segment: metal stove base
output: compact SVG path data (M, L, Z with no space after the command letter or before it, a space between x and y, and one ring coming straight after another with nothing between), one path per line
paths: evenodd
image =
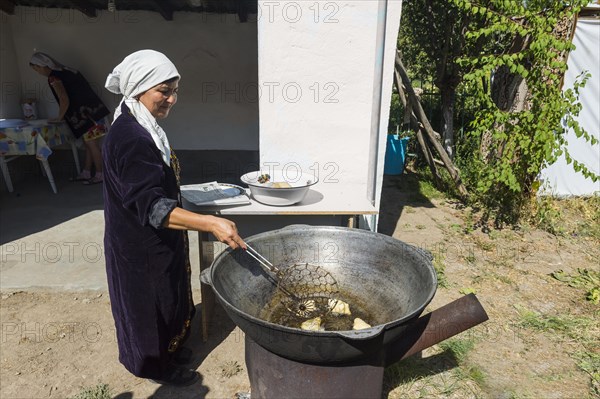
M245 359L251 386L251 399L354 399L381 398L383 386L384 367L383 354L379 353L369 358L353 363L326 365L317 365L303 363L284 358L265 349L246 336L245 341Z

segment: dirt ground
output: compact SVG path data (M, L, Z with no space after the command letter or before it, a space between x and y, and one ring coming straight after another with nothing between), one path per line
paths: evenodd
M475 292L490 317L489 321L456 337L453 342L466 344L462 355L448 346L437 345L422 354L388 369L384 383L384 398L452 397L461 398L595 398L600 389L581 361L587 354L596 360L600 355L600 308L585 299L585 291L557 280L549 274L561 270L567 273L576 273L578 268L599 271L600 244L596 238L584 236L557 236L530 228L495 230L487 234L471 229L470 211L447 199L429 199L404 184L401 177L389 178L384 183L380 231L433 252L442 283L428 309L435 309L469 292ZM219 308L211 327L211 339L205 344L200 339L198 317L187 345L195 352L193 365L202 376L201 382L191 387L175 389L156 385L131 375L119 364L108 293L95 291L77 292L34 291L30 292L1 292L0 398L62 398L74 396L83 388L108 383L114 398L233 398L237 392L250 391L244 360L243 334ZM200 300L200 292L195 292L196 303Z

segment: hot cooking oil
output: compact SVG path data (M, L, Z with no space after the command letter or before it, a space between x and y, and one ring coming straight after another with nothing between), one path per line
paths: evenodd
M346 302L350 308L350 315L338 315L331 312L321 315L321 330L328 331L344 331L353 330L354 318L359 318L372 326L380 323L375 316L368 311L362 301L347 294L338 293L334 299L340 300ZM275 293L272 299L263 309L259 317L262 319L275 324L293 328L301 328L301 324L309 319L289 310L285 304L285 300L280 293Z

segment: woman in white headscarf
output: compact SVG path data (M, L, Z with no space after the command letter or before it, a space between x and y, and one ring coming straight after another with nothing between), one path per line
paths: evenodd
M120 360L129 371L139 377L148 378L164 384L183 385L194 383L198 377L196 372L176 364L186 361L180 347L188 334L194 309L191 291L187 235L184 231L189 229L209 232L233 248L245 248L245 244L238 234L234 223L226 219L193 213L182 209L179 188L179 165L165 133L156 120L166 118L176 102L180 76L172 62L164 54L151 50L142 50L127 56L107 78L106 89L124 96L115 113L115 119L105 140L103 153L104 169L105 254L109 289L118 342Z
M45 53L37 52L32 55L30 62L31 68L48 79L48 83L59 106L58 116L50 121L65 121L76 138L82 138L85 144L86 154L84 168L73 180L81 181L85 184L94 184L103 182L101 148L99 142L101 137L105 135L106 129L103 118L111 113L92 89L81 73L63 65ZM95 175L91 175L92 164L95 168Z

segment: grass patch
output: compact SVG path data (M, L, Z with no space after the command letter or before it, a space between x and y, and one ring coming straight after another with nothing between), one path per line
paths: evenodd
M494 273L490 273L491 276L497 280L509 285L511 285L514 283L508 276L501 274Z
M485 384L486 377L484 372L480 368L476 366L472 366L464 368L460 368L456 371L460 379L468 379L476 383L477 385L482 386Z
M488 232L488 237L492 240L498 240L500 237L501 239L500 231L498 230L490 230L489 234Z
M576 221L570 223L571 233L575 235L594 238L600 241L600 197L599 195L587 198L575 198L562 201L566 218Z
M391 391L383 397L394 399L400 399L411 398L418 399L441 398L446 398L450 396L459 397L471 396L472 389L468 386L468 382L450 369L455 366L448 363L447 367L442 366L443 363L450 362L450 359L442 354L431 358L422 359L410 358L390 367L385 370L384 379L384 389Z
M462 233L463 231L462 225L454 223L448 226L450 230L454 232L455 233Z
M494 250L496 246L494 243L488 241L481 238L477 236L473 236L472 238L476 246L486 252L490 252Z
M592 327L598 327L597 322L591 318L566 315L545 315L527 309L521 306L516 306L520 316L521 320L519 324L521 327L528 328L543 332L556 333L579 341L584 344L592 339L593 332Z
M565 231L564 221L559 207L557 202L554 198L547 196L543 196L532 203L532 210L529 218L531 223L537 228L548 232L555 235L564 235Z
M427 202L427 200L436 199L442 199L447 198L446 194L435 187L431 173L428 168L416 168L412 165L408 165L400 183L400 188L411 194L409 198L415 202Z
M76 395L69 399L111 399L112 397L111 390L107 384L100 383L93 387L86 387L80 392Z
M459 290L459 294L460 293L464 295L467 295L472 293L475 294L477 293L477 290L471 287L464 287Z
M465 224L464 233L467 234L471 234L475 229L475 218L473 214L473 212L467 212L465 218Z
M577 274L571 275L559 270L551 273L552 277L562 282L567 283L570 287L579 288L583 288L585 291L585 299L597 305L600 304L600 272L578 268L577 270Z
M471 249L465 258L465 261L469 263L469 264L473 264L476 262L476 258L474 253Z
M443 288L448 288L449 284L447 278L445 274L445 268L443 255L438 251L433 252L433 260L432 262L437 275L438 283L438 287Z
M431 181L427 180L419 180L419 190L422 195L430 199L441 199L446 198L446 195L440 191L435 187Z
M508 394L507 399L538 399L538 398L526 392L524 393L517 393L512 391L507 393Z
M577 362L578 367L584 371L590 376L591 380L590 393L592 397L600 397L600 353L583 352L582 351L574 353L573 357Z
M441 352L425 358L412 357L385 369L384 387L390 391L389 395L385 396L391 398L435 398L460 397L473 397L473 393L480 392L486 378L482 370L477 367L465 363L467 355L474 347L474 339L467 339L453 338L436 345Z
M403 177L395 182L396 187L407 194L407 198L409 202L414 203L411 205L428 203L432 199L438 199L445 198L444 194L435 188L435 187L429 178L420 170L416 170L410 166L405 169L405 173L401 176Z
M600 397L600 325L598 322L598 317L592 318L567 315L560 315L554 316L541 314L528 310L520 306L516 306L521 318L520 326L551 334L559 338L563 336L582 345L582 350L578 351L571 355L580 369L588 374L591 378L590 393L591 397ZM595 316L600 315L599 311Z
M460 363L464 361L467 355L474 347L474 343L473 339L464 339L456 338L454 339L449 339L439 344L440 348L446 352L450 354Z
M533 226L553 234L563 236L588 237L596 240L600 240L600 196L594 196L585 198L581 197L577 198L561 199L546 196L534 199L529 205L529 209L527 211L529 223Z

